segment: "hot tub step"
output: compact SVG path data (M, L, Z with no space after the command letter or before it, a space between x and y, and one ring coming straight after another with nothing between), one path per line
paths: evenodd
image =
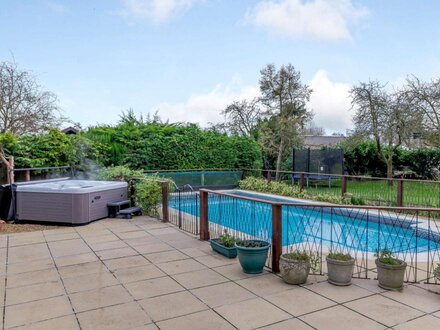
M132 215L141 215L142 213L141 209L138 207L131 207L123 209L118 212L118 215L121 215L123 218L130 219L132 218Z
M113 218L117 216L122 207L124 209L130 207L130 201L128 200L123 200L121 201L111 202L107 203L108 212L108 216L109 218Z

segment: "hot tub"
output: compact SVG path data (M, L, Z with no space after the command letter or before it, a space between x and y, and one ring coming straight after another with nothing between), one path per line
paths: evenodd
M63 180L48 182L17 184L16 189L16 209L15 216L16 220L78 224L84 224L99 219L107 217L108 212L106 203L127 200L127 182L103 181L79 180Z

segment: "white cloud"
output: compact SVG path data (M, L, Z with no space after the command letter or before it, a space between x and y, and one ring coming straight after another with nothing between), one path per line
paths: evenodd
M252 99L260 94L258 86L242 86L238 79L234 78L229 84L219 84L209 92L191 95L185 102L175 104L163 103L159 104L154 107L154 111L158 110L161 118L173 122L196 122L205 127L210 123L217 123L224 120L220 113L226 106L235 101L246 99Z
M351 85L343 83L333 82L328 78L327 72L323 70L319 70L309 82L309 85L313 90L309 104L315 115L314 118L314 122L317 126L325 128L327 133L337 132L344 133L353 127L352 118L353 114L350 110L351 106L351 100L349 96L349 90L351 89Z
M239 101L245 99L250 100L260 95L259 87L256 85L250 85L244 86L238 78L234 78L227 84L218 84L210 92L193 94L184 101L179 103L171 103L163 102L153 107L151 112L158 111L162 119L172 122L192 122L199 123L202 127L206 127L210 123L218 123L224 120L220 113L226 106L235 101ZM323 70L319 70L308 83L313 90L309 106L314 112L314 122L317 126L324 127L327 133L338 132L344 133L353 126L351 118L353 114L350 110L351 106L350 102L349 93L351 85L337 82L332 82L328 77L327 72Z
M123 4L125 8L122 13L123 16L130 17L145 19L145 18L150 20L157 24L163 23L169 19L174 15L184 12L194 5L196 2L200 2L200 0L122 0Z
M368 14L367 8L353 5L351 0L313 0L309 1L299 0L280 0L278 1L261 1L247 13L247 20L258 26L266 29L274 33L288 38L337 40L338 39L349 39L350 35L348 27L349 23L354 22Z

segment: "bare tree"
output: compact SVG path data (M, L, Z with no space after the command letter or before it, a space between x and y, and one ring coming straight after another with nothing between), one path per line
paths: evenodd
M291 150L294 144L298 143L300 132L304 127L306 122L312 117L312 112L307 110L306 105L310 98L312 91L309 87L301 82L301 73L294 68L291 64L281 66L279 70L271 63L260 71L261 75L260 81L261 101L266 108L266 112L267 116L273 119L273 122L269 121L263 131L271 138L260 137L264 148L267 145L263 142L271 141L269 151L276 149L274 153L276 156L276 178L278 181L280 172L283 156L287 150Z
M421 81L417 76L412 76L407 79L404 91L407 100L419 113L421 117L422 128L422 132L429 144L440 147L440 78L435 79L428 82Z
M263 114L260 108L259 99L255 98L250 101L244 100L240 101L236 101L229 105L223 110L221 114L225 116L226 121L225 126L228 131L233 135L248 136L252 136L255 131L256 127L263 117Z
M393 156L398 148L408 139L411 138L414 120L417 120L410 106L400 92L388 93L385 89L385 85L381 85L379 81L370 81L367 83L361 83L351 89L352 106L356 111L354 118L355 128L355 134L373 138L375 142L378 155L387 167L387 178L392 178L393 174Z
M31 73L20 70L14 62L0 62L0 132L10 132L17 135L28 133L34 133L39 132L48 127L55 127L61 124L65 120L61 118L56 95L51 92L43 90Z
M324 128L322 127L317 126L312 122L302 130L302 134L304 135L321 136L325 135L326 133Z

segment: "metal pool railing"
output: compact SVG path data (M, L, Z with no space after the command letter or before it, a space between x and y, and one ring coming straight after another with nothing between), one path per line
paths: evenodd
M322 274L326 272L325 256L330 252L350 253L355 259L355 268L354 277L363 278L376 278L375 254L376 250L389 249L408 264L404 281L413 282L439 283L434 276L434 269L440 261L440 208L410 208L366 206L347 206L324 204L308 204L292 203L234 194L229 192L202 189L198 192L174 192L167 203L168 221L191 233L200 235L200 239L205 240L219 236L226 229L236 237L242 239L260 239L272 243L267 264L274 272L279 272L279 258L282 253L303 250L318 256L321 261L316 272Z
M159 209L159 214L163 220L171 223L183 230L192 234L197 235L199 234L199 218L198 214L199 210L199 193L193 189L189 184L182 187L175 186L171 193L169 189L169 182L162 182L162 201L161 206Z

